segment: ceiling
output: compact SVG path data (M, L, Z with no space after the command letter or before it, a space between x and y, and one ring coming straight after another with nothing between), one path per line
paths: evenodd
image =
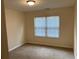
M27 6L29 5L25 2L28 0L5 0L5 7L14 9L22 11L27 11L40 10L48 8L57 8L66 7L73 6L75 2L75 0L33 0L36 1L35 5L31 6Z

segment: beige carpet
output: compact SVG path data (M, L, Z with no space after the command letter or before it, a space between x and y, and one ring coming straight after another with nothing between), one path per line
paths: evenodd
M67 49L63 49L52 47L48 47L36 45L25 45L23 46L18 48L14 50L9 53L9 59L74 59L74 56L72 51Z

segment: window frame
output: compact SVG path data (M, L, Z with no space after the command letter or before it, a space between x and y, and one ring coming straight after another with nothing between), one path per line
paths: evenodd
M33 25L34 27L33 31L34 29L34 37L42 38L46 38L55 39L59 39L60 38L61 30L61 19L60 21L61 17L59 16L58 15L59 19L59 29L58 27L59 31L59 36L57 37L51 37L47 36L47 17L51 17L51 16L35 16L33 22L34 23L35 18L38 17L45 17L45 22L46 20L45 24L46 22L45 32L45 36L36 36L35 33L35 29L36 29L34 25ZM52 16L52 18L53 17L55 16ZM57 15L56 14L56 16L57 16ZM40 29L41 29L41 28L40 27Z

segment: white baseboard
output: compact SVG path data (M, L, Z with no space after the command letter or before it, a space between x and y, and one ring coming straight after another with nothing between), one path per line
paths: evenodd
M25 43L21 44L20 44L10 49L9 48L9 52L25 44Z
M48 44L44 43L34 42L27 42L31 44L36 44L49 46L60 47L65 48L69 48L73 49L73 47L71 46L67 46L65 45L61 46Z

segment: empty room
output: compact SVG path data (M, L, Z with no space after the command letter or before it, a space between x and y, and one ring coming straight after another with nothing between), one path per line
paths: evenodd
M76 53L76 25L77 27L76 22L76 0L4 0L4 4L5 18L5 22L7 38L6 37L7 41L7 43L8 47L7 45L9 59L75 59Z

